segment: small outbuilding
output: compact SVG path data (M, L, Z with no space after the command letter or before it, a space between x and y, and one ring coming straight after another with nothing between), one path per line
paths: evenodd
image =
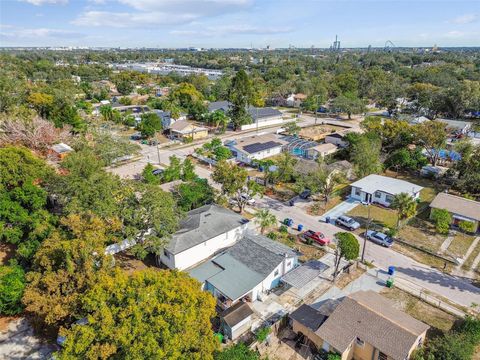
M221 325L221 332L227 337L231 340L235 340L249 330L250 330L252 323L252 316L254 313L250 307L247 302L238 302L238 303L222 312L220 315Z

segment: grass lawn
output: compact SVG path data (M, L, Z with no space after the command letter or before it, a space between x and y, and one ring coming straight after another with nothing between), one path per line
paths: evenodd
M309 245L304 243L300 241L297 235L288 233L283 233L279 231L273 231L277 236L275 240L294 249L298 251L303 255L299 257L299 261L305 262L314 259L318 259L325 255L325 251L319 246L315 245Z
M403 254L419 262L441 270L443 270L444 265L444 261L441 259L431 255L427 253L413 248L407 245L404 245L397 242L393 245L393 249L398 252ZM454 265L447 263L447 267L446 272L449 272Z
M410 222L401 228L398 234L399 238L405 241L413 244L418 245L433 251L438 251L440 247L447 237L443 235L436 233L434 225L430 222L417 218L413 218Z
M473 263L473 262L480 252L480 244L479 242L470 255L462 265L462 268L467 271L470 270Z
M393 303L394 307L429 325L433 328L427 335L432 335L436 333L449 331L458 319L454 316L445 312L444 311L429 304L395 287L390 289L386 288L382 291L382 295L390 299Z
M473 242L475 238L475 237L459 232L457 232L450 246L448 247L447 252L454 256L458 258L463 258L466 254L466 253L470 246Z
M385 208L375 205L370 205L370 215L372 222L370 223L383 227L395 227L397 219L397 212L391 209ZM358 205L346 214L353 217L358 221L364 225L368 222L368 206Z

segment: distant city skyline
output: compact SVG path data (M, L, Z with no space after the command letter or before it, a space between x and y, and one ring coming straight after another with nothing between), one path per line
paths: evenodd
M338 33L342 47L383 47L387 39L400 47L427 47L480 46L480 1L394 0L359 0L355 1L339 0L299 0L295 1L279 0L71 0L2 0L0 4L0 46L40 46L139 47L178 48L183 47L224 48L263 48L269 45L273 48L286 48L291 44L297 47L329 48Z

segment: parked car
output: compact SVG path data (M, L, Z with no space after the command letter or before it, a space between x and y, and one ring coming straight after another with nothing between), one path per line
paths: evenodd
M385 247L391 247L393 244L393 239L387 235L383 233L371 230L369 230L368 232L367 230L366 238L372 241L373 242Z
M336 223L341 225L347 228L352 231L358 229L360 226L360 224L352 218L345 215L341 215L336 219Z
M134 133L136 134L132 134L130 137L131 140L140 140L142 139L142 135L139 133Z
M165 169L154 169L152 172L153 175L158 175L158 176L163 174L164 170Z
M302 237L306 240L310 239L317 243L321 245L326 245L330 243L330 239L326 238L324 234L321 232L316 232L312 230L308 230L302 234Z
M311 195L311 191L308 189L305 190L301 193L300 193L299 197L304 200L309 198Z

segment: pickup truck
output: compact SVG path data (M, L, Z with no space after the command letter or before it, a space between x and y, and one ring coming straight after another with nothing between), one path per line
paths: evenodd
M326 238L324 234L321 232L316 232L312 230L306 230L301 236L306 240L311 240L322 246L330 243L330 239Z

